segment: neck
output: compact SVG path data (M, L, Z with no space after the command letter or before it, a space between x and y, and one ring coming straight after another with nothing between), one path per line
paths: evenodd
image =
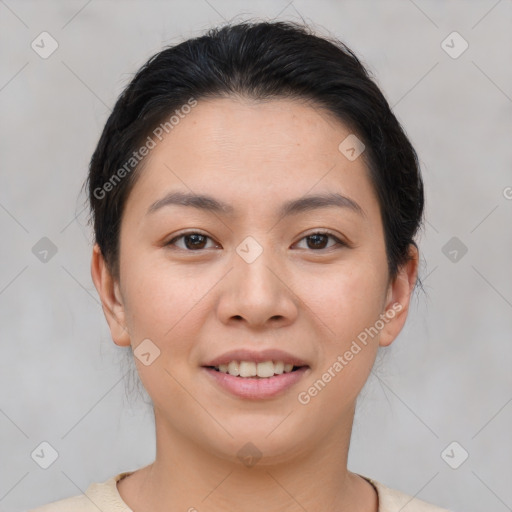
M347 459L353 416L350 421L337 426L321 439L307 447L298 447L293 454L266 456L263 452L261 457L245 464L236 457L228 459L195 443L190 437L170 428L155 410L155 418L157 441L157 452L155 461L119 482L118 488L122 498L135 512L150 509L155 512L177 510L218 512L228 510L259 511L263 506L266 512L295 512L301 510L331 512L346 511L377 512L377 497L374 489L368 482L347 470Z

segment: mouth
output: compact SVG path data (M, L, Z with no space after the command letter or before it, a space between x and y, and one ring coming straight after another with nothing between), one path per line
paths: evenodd
M293 365L289 363L286 365L271 361L261 363L232 361L228 364L224 364L217 366L210 365L202 367L214 386L239 398L255 400L269 399L282 394L294 386L307 374L311 371L309 365Z
M285 363L281 361L272 361L268 361L257 363L249 361L232 361L227 364L221 364L217 366L204 366L204 367L219 373L227 374L234 377L260 379L268 379L280 375L288 373L292 373L300 370L309 368L309 365L294 365L290 363Z

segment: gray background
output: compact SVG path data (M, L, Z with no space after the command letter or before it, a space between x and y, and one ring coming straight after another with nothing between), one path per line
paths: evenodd
M418 291L404 331L379 360L359 400L348 468L418 497L461 512L512 510L512 382L511 378L512 286L512 200L511 145L512 69L512 4L511 0L459 1L256 1L87 1L47 2L0 0L0 88L1 150L0 227L2 232L0 282L0 511L17 511L83 492L89 484L152 462L154 454L154 426L150 408L125 387L134 387L126 352L112 343L89 270L92 239L80 187L85 179L88 162L114 101L137 68L164 45L197 35L214 24L253 17L308 21L320 34L337 36L353 48L372 71L420 155L427 196L427 225L419 238L425 294ZM42 59L30 46L42 31L48 31L60 46L48 59ZM59 457L48 469L42 469L30 455L44 440L54 447ZM470 44L465 52L453 59L441 44L455 30ZM32 250L44 236L58 248L44 263ZM468 251L454 260L451 238L456 236ZM461 40L448 40L452 53L461 49ZM442 458L443 450L455 440L458 446ZM449 467L460 462L465 449L470 457L456 469Z

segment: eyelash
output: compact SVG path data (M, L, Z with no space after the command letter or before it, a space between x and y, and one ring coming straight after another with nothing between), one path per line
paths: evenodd
M336 246L348 247L348 244L340 240L339 238L329 231L323 230L319 230L308 234L299 240L299 242L315 235L324 235L329 237L333 239L336 243L332 246L320 249L308 249L314 252L320 252L325 251L331 249ZM168 242L164 244L167 247L174 245L176 241L181 239L187 236L196 234L204 237L208 239L213 240L211 237L199 231L189 231L181 234L175 237ZM188 249L178 248L180 250L187 252L202 252L207 249L202 249L192 250Z

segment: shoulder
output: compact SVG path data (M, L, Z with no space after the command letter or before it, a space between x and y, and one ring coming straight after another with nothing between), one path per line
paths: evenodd
M449 510L418 499L402 492L388 487L381 483L367 477L362 476L374 486L377 491L379 502L379 512L453 512Z
M52 502L37 508L28 510L27 512L71 512L98 512L99 509L103 512L132 512L130 508L123 502L117 490L117 481L132 472L125 472L114 476L102 483L91 483L84 494L75 496Z

